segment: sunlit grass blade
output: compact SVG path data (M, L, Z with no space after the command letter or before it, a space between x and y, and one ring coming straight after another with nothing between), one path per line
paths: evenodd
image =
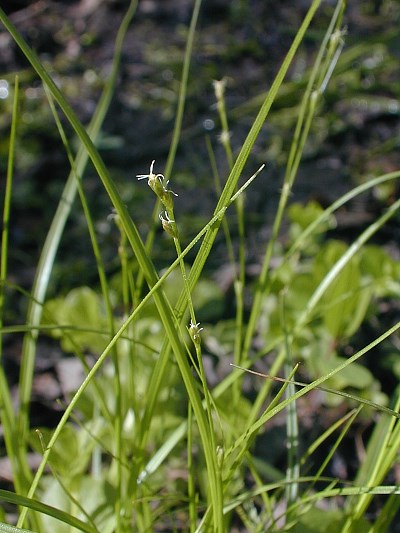
M177 107L175 115L174 126L166 163L164 173L167 179L170 179L180 138L181 134L186 98L190 67L192 56L197 24L202 0L196 0L194 4L187 38L181 77L179 88ZM150 255L154 242L156 226L153 222L146 240L146 250ZM158 218L160 210L160 203L158 199L153 211L152 220L158 222ZM141 293L143 278L143 272L139 271L137 275L137 285L139 293Z
M319 303L323 295L352 257L359 252L362 246L377 232L384 226L386 222L398 212L400 208L400 199L398 199L374 222L368 226L352 244L326 275L324 279L320 283L309 300L303 312L298 319L294 328L293 334L301 330L311 319L316 310Z
M287 456L286 479L287 483L286 488L286 499L288 507L297 500L299 488L295 480L300 477L300 466L298 454L299 446L299 431L297 414L296 401L288 405L286 416L286 442ZM284 369L287 386L286 397L289 398L295 393L295 386L291 381L289 376L293 376L293 367L294 361L288 336L288 332L286 324L285 307L285 290L280 295L280 319L281 327L284 337L284 346L285 358ZM290 520L290 514L286 517Z
M327 388L319 385L359 358L392 334L396 332L400 327L400 323L398 323L380 337L374 341L352 357L351 362L347 361L327 375L320 378L313 383L308 384L291 380L296 385L308 388L303 392L306 393L314 388L319 388L324 391L329 393L338 395L392 416L400 419L400 415L395 411L385 406L379 405L366 399L349 394L345 392ZM182 423L177 429L152 458L141 474L141 478L145 478L150 474L155 471L186 433L186 423ZM250 370L244 367L239 367L215 388L212 395L215 399L228 389L240 373L245 370L265 378L267 375ZM271 380L285 381L272 375ZM297 397L304 395L299 390L295 395ZM274 408L274 402L269 408ZM290 398L286 401L291 402Z
M363 405L361 404L358 408L347 414L340 420L332 426L335 428L338 427L345 420L346 422L335 442L331 445L329 451L320 466L319 465L313 482L308 489L306 493L309 493L319 480L321 478L324 471L327 466L342 442L345 436L362 409ZM317 440L312 447L314 451L317 445L319 446L332 432L332 428L328 428Z
M147 254L139 233L105 165L92 141L61 92L42 65L35 54L29 48L16 29L11 23L4 13L0 9L0 18L43 81L47 86L73 128L86 148L109 196L122 222L132 249L136 255L140 267L143 271L149 287L154 286L158 280L158 276L154 266ZM155 291L153 295L156 305L178 364L193 407L200 433L209 474L210 478L211 500L213 502L214 522L217 531L222 531L222 494L216 462L215 453L210 444L208 424L194 380L177 330L173 311L162 293ZM36 487L37 479L32 485L29 495L33 494ZM20 521L24 521L25 515L24 511L20 517Z
M25 508L28 508L52 517L80 531L87 533L98 533L98 530L92 526L73 516L65 512L31 498L22 496L2 489L0 489L0 500ZM16 533L18 531L15 527L12 533ZM27 531L26 529L21 531Z
M315 388L327 393L337 395L354 401L362 405L364 405L395 418L400 419L400 413L396 410L376 403L343 391L317 385ZM281 378L273 375L257 372L247 368L237 366L237 368L241 369L249 373L282 383L291 384L303 387L308 387L310 384L305 383L292 379ZM334 370L334 375L339 371L347 367L348 365L348 361L346 361L335 369ZM358 356L356 358L351 360L354 362L365 353L363 349L352 357ZM389 331L395 332L400 327L399 323ZM379 339L385 338L383 335ZM329 373L330 377L333 374ZM298 365L294 368L297 369ZM293 370L291 374L293 376ZM317 379L314 383L318 381Z
M319 6L320 1L314 0L311 5L301 25L296 34L292 44L256 117L238 155L216 206L214 213L218 213L222 208L226 207L234 191L249 155L253 147L259 133L266 119L298 48L303 39L310 24ZM190 275L189 281L192 286L196 284L220 226L220 222L209 228L209 229L193 264ZM177 305L177 310L180 311L184 306L184 296L182 296Z
M285 255L285 260L292 256L295 252L301 249L303 244L307 239L311 235L324 223L328 221L332 214L334 214L338 209L358 196L369 190L372 190L386 183L400 178L400 171L395 171L371 179L352 189L337 200L335 201L327 208L306 228L302 232L297 238Z
M302 457L300 461L301 465L305 464L307 461L318 448L320 446L342 425L345 423L347 423L350 418L352 423L359 413L362 407L362 404L359 408L351 410L338 420L337 420L332 424L310 445L305 453Z
M21 410L19 418L20 446L24 446L26 441L26 435L28 424L28 408L30 400L38 330L35 329L40 325L42 314L42 308L55 258L67 219L70 213L77 191L77 183L75 174L71 171L61 196L61 200L58 206L43 246L37 266L26 322L31 329L24 338L22 354L20 384L20 392ZM108 79L93 118L88 128L88 134L93 140L97 137L109 106L118 75L123 42L127 30L136 8L136 0L130 5L117 35L111 74ZM81 145L74 163L74 170L81 177L88 162L88 155L86 149ZM0 13L2 20L4 15Z
M238 438L229 453L234 455L238 450L240 451L249 440L250 436L254 434L268 421L288 406L291 402L295 401L313 389L320 387L327 380L332 377L351 364L395 332L400 328L400 322L399 322L365 347L331 371L313 382L307 385L271 409L269 408ZM389 411L395 418L400 418L400 414L395 411L389 409ZM379 409L386 412L388 408L379 405ZM288 380L277 378L285 384ZM258 375L263 375L257 372L249 371ZM340 391L340 395L347 394Z
M115 329L113 311L110 296L110 290L100 249L96 234L93 220L81 181L81 177L77 173L75 167L71 148L66 135L57 114L51 95L48 93L49 104L73 172L75 175L77 186L89 233L96 262L107 319L108 324L109 338L113 337ZM116 486L121 493L119 498L116 498L116 505L115 514L117 518L117 528L120 527L119 523L121 519L122 489L123 491L122 476L122 406L120 372L117 349L113 349L112 356L115 371L114 375L115 395L115 411L110 418L113 422L115 439L116 442L115 447L117 478ZM95 447L93 454L93 459L92 466L94 475L100 475L101 452L100 447ZM108 415L107 408L103 399L103 395L99 393L99 402ZM100 410L96 401L95 408L99 414Z
M7 280L10 219L12 195L16 138L19 100L19 80L17 76L15 79L13 109L8 153L7 172L4 196L2 223L0 269L0 357L1 363L3 358L3 329ZM6 450L11 465L15 486L20 492L24 492L28 490L29 478L29 470L26 463L24 455L19 453L18 440L15 424L15 419L14 410L9 387L5 373L3 364L0 364L0 395L2 408L1 411L1 419L4 436Z
M0 270L0 291L13 291L30 306L24 325L4 304L4 292L0 292L0 357L8 346L8 335L25 334L20 383L21 417L15 415L7 379L0 368L2 419L6 447L14 474L16 494L0 491L0 497L18 508L17 529L1 522L15 522L4 510L0 514L0 532L13 533L24 525L37 533L52 531L55 518L64 530L148 533L157 530L224 533L236 528L257 532L314 528L315 516L331 531L387 533L395 520L399 487L393 482L400 440L399 391L388 407L377 376L362 366L366 355L390 346L387 360L395 375L395 350L400 321L381 334L380 303L399 295L398 266L389 252L369 243L379 230L399 216L400 202L394 193L400 171L384 175L357 186L325 210L314 203L288 206L302 157L315 147L307 139L323 123L323 134L315 140L319 151L323 137L333 132L331 116L319 117L322 101L355 94L343 90L349 79L342 65L352 65L344 48L342 21L346 1L338 0L322 9L311 34L308 29L322 1L313 0L300 17L288 52L262 101L237 158L230 143L228 120L223 94L217 97L222 128L225 156L229 169L225 187L219 187L214 214L185 248L185 225L179 215L185 208L170 190L162 174L142 174L165 208L160 222L136 220L135 202L140 200L142 192L126 206L111 168L105 164L94 142L113 90L103 94L94 123L86 129L42 60L33 52L0 8L0 20L41 79L72 170L63 194L69 205L59 206L47 236L32 292L18 286L19 266L14 277L7 274L8 234L3 234ZM93 251L91 259L99 272L93 286L75 288L43 305L65 223L78 191ZM271 175L278 175L283 157L288 162L271 229L264 217L254 236L272 230L259 265L260 245L245 261L253 216L247 217L243 193L263 166L237 191L238 185L261 153L272 154ZM33 375L38 335L52 336L70 360L54 363L62 397L56 428L37 430L42 447L29 429L36 423L26 409L38 382ZM177 106L165 173L171 179L183 124L186 97L201 80L189 78L201 1L194 1L180 81L176 77L177 61L164 81L177 89ZM82 176L89 158L113 208L113 218L114 259L109 272L104 268L100 241ZM325 476L333 457L347 441L349 429L358 428L358 413L372 412L365 459L352 480ZM331 238L336 210L366 192L378 205L377 214L350 243ZM228 291L210 278L206 262L213 252L221 258L220 231L222 225L227 237L229 255L235 274ZM297 409L305 404L317 422L303 442L309 447L302 460L299 453L303 430ZM124 33L138 3L132 1L117 38L112 78L121 72L118 63ZM163 265L159 249L169 254L168 241L158 242L161 227L172 237L176 258ZM28 463L28 433L33 450L42 457L34 476ZM76 379L62 377L63 363L76 363L82 374ZM226 210L236 201L239 230L233 234ZM311 377L295 380L300 357L305 360ZM278 132L294 130L289 152L286 136L273 143L278 119ZM340 418L329 427L319 416L327 412ZM70 314L70 294L79 292L78 305ZM232 5L227 22L237 24L237 6ZM215 175L219 174L210 141L208 146ZM371 515L376 504L388 517ZM304 396L313 390L318 403L310 402ZM338 245L331 255L322 253L334 242ZM345 415L345 400L357 407ZM201 187L204 176L196 173L196 187ZM71 125L75 144L65 135ZM5 206L3 217L5 227L10 216ZM359 327L366 322L380 333ZM384 149L393 150L394 141L388 140ZM346 350L354 342L363 349ZM268 366L267 376L255 370ZM330 412L331 401L342 406ZM153 52L149 40L142 50ZM306 36L305 53L298 49ZM148 226L147 242L140 232ZM293 81L284 82L290 68ZM334 325L336 309L343 312ZM331 364L324 365L325 348ZM158 145L154 158L163 158ZM355 276L346 276L354 263Z
M347 486L339 488L333 488L325 489L305 497L299 501L296 505L298 507L311 503L315 504L316 502L332 498L352 496L358 497L364 495L376 496L381 495L385 495L387 496L400 494L400 487L397 485L379 485L373 487L363 486L361 487Z
M96 362L68 405L59 423L54 432L45 452L41 463L37 470L36 474L31 486L30 492L34 493L36 489L43 472L52 448L75 407L89 383L92 381L97 372L101 367L118 341L122 337L129 325L140 312L141 310L152 297L154 292L158 289L178 264L180 260L184 257L206 232L210 225L214 224L216 219L220 218L225 213L225 208L213 216L209 223L205 225L199 233L185 249L182 253L170 266L157 283L142 300L120 328ZM174 440L169 439L165 444L165 449L159 451L161 457L155 456L154 461L145 468L138 478L139 482L144 481L148 475L154 471L186 433L186 422L179 427L179 432L174 433ZM232 197L229 204L233 203L236 199L251 183L262 169L262 166ZM221 393L225 389L218 387Z
M317 102L322 94L320 87L316 84L321 70L325 70L323 60L326 54L328 67L330 63L329 44L335 33L339 31L345 2L338 1L329 26L320 47L318 55L312 69L304 96L302 100L289 156L286 168L284 180L277 210L272 227L271 236L266 248L258 281L246 330L243 348L243 360L247 359L259 317L263 298L268 290L268 286L270 282L270 266L275 244L278 238L288 200L291 192L314 115L316 110Z
M386 502L383 506L375 522L369 529L367 533L377 533L388 532L391 530L389 528L395 524L396 516L398 514L400 507L400 499L398 495L393 494L388 497Z
M373 486L381 484L384 478L392 467L394 466L398 457L398 451L400 447L400 422L392 417L383 416L378 422L370 439L367 447L365 459L358 472L355 483L360 486ZM357 498L353 498L348 501L348 518L343 529L343 533L349 533L355 531L358 522L365 513L371 502L373 495L366 493ZM400 388L398 387L395 392L394 399L394 411L400 412Z
M283 404L287 407L292 403L294 395L288 396L290 397L280 403L279 402L281 398L285 393L290 385L292 379L297 369L297 365L289 374L289 380L282 380L282 386L271 402L266 408L259 418L253 423L249 422L249 424L236 439L236 440L225 453L226 459L229 463L227 479L231 479L235 471L239 467L244 456L247 452L260 428L271 418L269 414L273 412Z
M195 0L192 13L186 44L184 60L180 85L180 89L178 97L178 104L175 116L175 120L173 133L171 143L165 168L165 175L169 180L172 170L181 133L182 123L184 112L190 65L193 52L194 38L202 0Z
M194 261L188 278L189 288L193 290L200 276L221 225L222 217L216 216L227 208L252 148L273 104L280 87L299 46L303 39L320 3L318 0L314 0L311 5L275 78L268 94L264 101L244 142L217 203L214 213L214 223L208 226L206 234ZM160 385L167 367L169 355L169 347L166 343L162 349L153 374L154 379L149 384L149 409L145 415L148 425L151 418L151 410L157 399ZM186 294L185 290L180 296L175 307L175 315L180 318L184 316L187 304ZM144 440L142 446L146 445Z

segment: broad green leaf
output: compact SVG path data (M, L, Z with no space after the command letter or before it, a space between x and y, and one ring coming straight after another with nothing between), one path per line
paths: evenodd
M86 471L90 460L93 449L96 445L96 441L93 437L95 434L99 439L104 429L95 427L93 422L87 431L74 425L70 424L65 425L58 440L52 448L49 461L54 471L66 479L71 480L80 476ZM43 453L42 445L47 443L50 439L52 431L47 429L40 429L41 441L35 431L30 440L32 446L40 453Z
M114 503L115 497L115 492L110 485L101 479L85 476L78 485L69 487L65 485L63 489L56 479L44 478L45 490L43 496L43 501L48 504L78 517L83 521L88 522L88 516L91 516L96 525L98 531L105 533L111 533L115 527ZM59 533L71 533L71 529L69 525L61 523L50 516L44 516L43 520L47 531L53 531Z
M382 297L389 296L393 294L400 295L400 263L392 258L382 247L374 245L369 245L364 248L361 258L360 266L364 275L370 279L373 284L374 291L377 295Z
M104 311L104 307L102 299L95 291L87 287L82 287L71 290L64 298L57 298L46 303L44 315L46 320L45 324L63 326L63 328L55 329L54 334L56 337L61 338L61 344L64 351L69 352L73 352L77 349L82 351L89 350L94 353L101 353L107 344L108 340L108 326Z
M370 292L363 292L361 285L361 277L358 257L353 257L341 271L326 292L321 300L321 312L323 323L334 338L344 337L347 332L354 332L357 328L364 318L370 299ZM316 258L314 266L314 274L316 279L321 280L346 251L347 247L343 242L335 241L330 241L321 251ZM355 319L355 326L352 325Z
M320 217L324 211L322 207L315 201L311 201L306 204L294 203L288 208L288 217L291 223L289 230L289 232L291 243L295 242L307 227L314 223ZM315 255L318 251L322 237L326 232L327 230L335 225L335 221L332 215L316 226L314 230L307 238L302 241L301 250L307 255Z
M353 301L354 305L351 311L351 316L348 317L347 324L344 329L343 334L344 338L348 338L357 332L365 318L372 299L373 287L368 286L360 289L354 296Z
M318 203L314 201L309 201L306 205L299 203L293 203L288 209L288 217L292 224L296 224L303 230L307 227L322 214L324 210L322 208ZM320 225L317 229L321 232L328 228L327 227L326 223Z

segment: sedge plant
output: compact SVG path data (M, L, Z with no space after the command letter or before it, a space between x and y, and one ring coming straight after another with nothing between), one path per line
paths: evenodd
M224 82L215 83L218 116L222 127L221 139L229 171L224 187L218 179L218 200L212 214L187 245L177 217L179 198L169 187L181 132L195 32L202 1L196 0L188 35L172 141L164 173L156 172L153 159L148 173L139 174L155 195L155 211L146 241L94 144L114 90L123 38L137 6L132 1L117 38L113 72L89 129L84 127L46 69L1 9L0 19L45 86L50 107L72 169L45 243L31 293L27 296L29 311L24 327L9 326L0 315L0 337L21 331L25 333L19 387L19 409L15 413L4 369L0 367L2 420L6 453L12 467L14 491L0 490L0 500L19 506L17 526L7 524L3 513L0 531L89 531L143 532L159 530L224 533L238 523L248 531L317 531L323 515L330 531L389 531L399 509L399 486L391 481L399 444L399 394L397 388L389 405L382 395L364 394L363 387L377 385L360 364L364 356L392 338L400 328L400 323L392 324L346 359L332 351L330 367L319 350L325 340L349 339L367 316L374 298L399 295L396 264L383 251L378 258L385 274L375 267L376 249L367 243L400 211L400 200L396 200L348 245L321 241L339 208L366 191L399 180L400 171L380 175L352 189L327 208L304 206L302 216L288 205L310 132L345 45L343 25L345 2L338 0L304 87L276 214L248 310L246 305L246 189L263 178L264 164L253 169L244 185L238 186L259 134L281 90L285 89L285 78L321 2L313 0L237 155L231 145ZM233 270L236 305L233 339L228 349L233 365L216 386L211 388L203 357L217 326L198 321L197 290L221 226L224 230ZM41 334L51 334L81 361L84 377L76 392L63 404L63 414L55 429L42 428L30 433L29 410L36 352ZM66 297L46 301L47 288L66 221L77 192L91 241L100 289L76 288ZM105 268L83 176L84 168L90 159L114 209L109 221L118 228L119 294ZM298 402L312 391L349 403L350 409L300 453ZM328 464L365 410L377 419L362 465L353 480L340 480L329 475ZM12 207L13 173L19 89L16 79L3 219L0 300L3 315L10 285L7 268L8 230ZM253 450L268 437L267 425L285 415L287 458L285 469L271 467L270 447L265 444L261 458ZM160 274L152 257L160 223L177 256ZM227 212L233 204L237 211L239 251L236 258ZM289 212L294 237L283 251L279 243L283 222ZM80 141L76 156L59 117L60 111ZM376 497L386 497L382 514L372 521L366 514ZM333 437L334 443L317 469L312 469L313 455ZM298 378L298 354L303 354L312 382ZM42 455L39 467L32 472L27 458L30 446ZM242 384L249 377L259 382L251 402ZM267 375L250 369L268 356L272 363ZM349 371L354 377L356 391L347 389ZM276 250L281 250L281 265L273 267ZM96 354L94 363L88 365L86 351ZM333 502L328 512L318 505ZM198 247L190 267L186 262ZM208 144L213 167L214 149Z

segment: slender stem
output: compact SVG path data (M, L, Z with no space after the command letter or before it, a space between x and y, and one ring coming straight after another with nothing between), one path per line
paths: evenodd
M7 277L9 237L9 230L12 195L15 151L16 136L18 119L19 95L19 79L17 75L15 78L13 108L9 144L9 149L7 167L6 183L4 197L0 268L0 361L1 364L3 354L3 314L5 307L5 293L7 282ZM4 438L8 457L11 465L13 475L13 479L16 490L21 493L25 492L29 486L30 474L26 459L26 455L22 453L18 445L18 441L13 404L7 379L4 370L4 365L0 364L0 413L4 434Z

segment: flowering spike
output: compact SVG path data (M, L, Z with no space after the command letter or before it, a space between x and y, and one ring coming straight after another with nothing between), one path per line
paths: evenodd
M165 178L163 174L154 174L153 170L155 162L155 160L153 160L150 166L150 170L149 174L145 175L137 175L138 180L146 179L148 180L148 184L155 194L156 194L168 211L173 211L173 200L171 195L178 196L177 194L167 188L168 186L169 180L166 181L165 186L164 184Z
M200 332L205 328L200 328L200 323L194 323L191 321L188 329L189 333L190 336L194 344L198 346L200 345L201 341Z

